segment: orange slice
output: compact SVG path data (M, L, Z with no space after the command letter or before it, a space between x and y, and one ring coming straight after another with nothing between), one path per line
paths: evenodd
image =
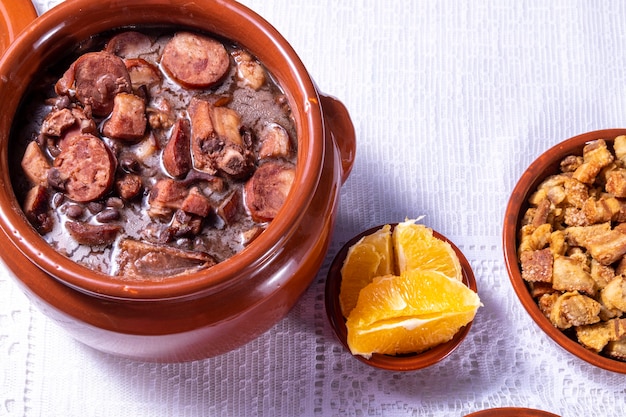
M418 353L450 340L464 326L473 320L477 310L481 304L478 295L458 280L449 278L441 272L430 270L409 270L398 276L390 275L378 278L361 290L355 307L350 314L346 324L348 332L348 345L352 353L369 358L374 353L391 354Z
M340 290L340 305L343 314L346 318L356 304L360 290L370 283L374 277L385 275L392 273L394 269L393 262L393 255L391 239L391 229L390 225L386 225L372 234L365 236L361 239L349 249L341 271L342 280Z
M401 275L404 271L417 269L438 271L449 277L460 281L462 278L462 270L458 257L449 243L433 236L433 230L421 224L416 224L414 220L409 220L398 224L393 231L393 246L395 254L396 273Z

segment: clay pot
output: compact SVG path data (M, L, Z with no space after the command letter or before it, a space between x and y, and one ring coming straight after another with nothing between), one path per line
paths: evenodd
M578 358L600 368L619 373L626 373L626 362L620 361L603 356L585 348L576 340L574 335L572 339L561 330L555 327L539 308L536 301L532 296L526 283L522 277L517 255L517 249L519 245L518 234L523 217L528 207L528 199L548 176L559 173L559 164L568 155L582 155L585 144L593 140L604 139L611 147L615 137L626 134L626 129L608 129L589 132L567 139L545 151L523 172L512 193L505 211L503 234L503 248L506 267L514 290L523 306L542 331L561 347Z
M325 257L334 227L340 187L350 174L355 154L355 132L348 113L342 103L319 92L300 60L285 39L267 22L246 7L229 0L150 0L139 2L68 0L33 21L8 49L0 62L0 95L3 101L3 116L0 121L0 237L4 251L0 255L22 289L36 306L78 340L101 351L142 360L159 361L188 361L222 354L256 338L285 316L314 279ZM235 42L252 53L265 65L286 92L297 127L298 151L296 179L285 205L268 228L241 253L205 271L167 279L162 282L134 282L104 275L72 262L52 249L27 222L12 191L8 159L19 157L8 153L9 131L21 97L40 67L53 61L73 46L95 34L117 27L163 25L208 32Z

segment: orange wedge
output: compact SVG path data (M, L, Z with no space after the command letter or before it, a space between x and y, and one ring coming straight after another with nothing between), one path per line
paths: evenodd
M432 270L409 270L398 276L390 275L376 278L360 291L357 303L347 319L348 343L351 353L369 358L374 352L391 355L420 352L450 340L461 328L472 321L481 303L477 294L456 279L452 279L440 272Z
M392 273L394 269L393 262L393 255L391 239L391 229L390 225L386 225L372 234L364 237L361 239L349 249L341 271L342 280L340 290L340 305L343 314L346 318L356 304L360 290L371 282L374 277L385 275Z
M433 236L433 230L421 224L416 224L414 220L409 220L398 224L393 231L393 246L395 254L396 273L401 275L404 271L417 269L438 271L451 278L462 280L462 274L461 266L458 257L449 243Z

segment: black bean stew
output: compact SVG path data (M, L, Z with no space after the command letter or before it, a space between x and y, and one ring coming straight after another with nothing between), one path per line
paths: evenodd
M69 59L48 69L32 85L18 113L12 134L13 152L20 156L12 170L13 184L27 219L55 249L77 262L104 273L136 279L158 279L207 268L238 253L265 229L282 205L295 177L296 138L295 129L286 97L260 62L244 49L203 34L188 32L157 32L121 31L97 37L81 45Z

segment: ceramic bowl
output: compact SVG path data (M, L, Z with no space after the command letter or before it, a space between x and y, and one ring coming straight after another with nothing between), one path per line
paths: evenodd
M513 190L505 212L503 234L503 249L506 267L513 288L524 308L539 327L543 331L556 343L571 354L595 366L618 373L626 373L626 363L605 357L588 350L554 326L549 321L540 310L536 302L532 297L526 284L521 275L521 269L517 259L518 235L521 221L528 207L528 198L542 181L550 175L558 173L560 161L565 157L573 154L582 155L582 151L586 143L599 139L605 139L608 143L612 143L615 137L626 134L626 129L608 129L585 133L563 141L544 152L524 171Z
M0 124L0 239L3 249L1 257L18 284L37 307L80 341L99 350L136 359L155 361L188 361L222 354L256 338L285 316L316 276L327 251L335 220L340 188L352 169L356 145L354 129L347 110L340 101L319 91L292 47L268 22L244 6L232 0L146 0L139 2L68 0L34 20L10 46L0 62L0 91L3 113ZM145 25L204 31L235 42L258 58L284 89L295 119L298 141L297 171L292 190L281 210L268 228L239 254L205 271L170 278L161 282L133 282L101 274L72 262L52 249L27 222L12 191L8 168L10 159L17 156L9 154L9 129L23 93L40 68L51 63L74 45L96 34L118 27L140 28Z
M440 362L450 355L462 342L470 331L471 322L465 326L449 341L421 353L414 354L388 355L374 353L369 359L359 355L354 355L355 358L364 363L373 367L393 371L413 371L425 368ZM371 234L382 228L384 224L364 231L351 239L344 245L336 255L328 271L325 289L325 306L328 319L338 339L348 352L346 320L342 314L339 299L341 284L341 269L349 249L363 237ZM477 287L474 275L470 265L463 253L449 240L444 236L433 230L433 236L449 243L459 258L462 270L462 282L476 293Z
M559 417L558 415L548 412L536 409L525 408L519 407L499 407L501 408L496 408L484 410L472 413L465 416L466 417Z

